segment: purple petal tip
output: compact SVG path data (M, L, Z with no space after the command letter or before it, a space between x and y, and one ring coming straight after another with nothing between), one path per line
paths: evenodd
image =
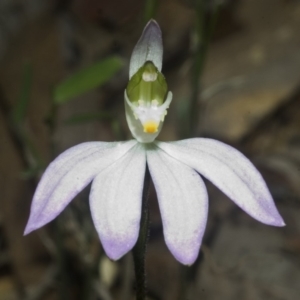
M260 214L256 216L254 214L253 217L255 218L259 221L268 225L279 227L283 227L286 225L283 219L275 206L275 202L264 214Z
M34 228L28 223L26 226L25 230L24 231L23 236L25 236L29 234L30 233L36 229Z
M136 238L134 241L121 242L120 239L105 238L105 240L102 236L102 238L100 238L104 249L108 257L113 260L118 260L132 249L136 242Z
M167 240L166 242L167 244L169 249L175 258L181 263L188 266L192 265L196 260L199 254L199 250L201 242L199 245L198 240L196 243L192 242L187 242L184 244L180 246L181 245L176 245L170 244Z
M173 252L174 257L181 263L185 265L190 266L195 262L198 256L198 252L196 253L175 253Z
M271 225L279 227L283 227L286 226L286 225L283 219L280 217L281 218L277 218L273 224L269 224Z

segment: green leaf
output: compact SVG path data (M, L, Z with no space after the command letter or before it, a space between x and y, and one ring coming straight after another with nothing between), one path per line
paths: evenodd
M111 114L107 112L100 112L98 113L87 113L75 115L71 117L64 121L64 124L69 125L75 125L81 123L93 121L112 120L113 118L112 114Z
M54 88L54 102L59 105L68 101L72 98L80 95L101 85L109 81L115 74L118 71L122 68L123 64L122 60L117 57L110 57L106 59L96 63L91 66L80 71L73 75Z
M14 124L18 124L22 122L25 118L29 102L32 83L32 65L29 63L25 63L23 69L22 81L21 85L21 89L16 105L13 110L12 113L12 120Z
M20 175L21 179L26 180L34 178L38 178L39 174L40 176L43 171L45 169L41 167L43 166L32 166L27 169L26 169L20 173Z

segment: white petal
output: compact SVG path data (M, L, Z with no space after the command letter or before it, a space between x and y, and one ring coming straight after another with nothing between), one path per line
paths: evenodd
M91 190L90 199L90 205L93 220L103 246L107 255L112 259L116 260L132 249L136 242L138 237L140 224L141 212L141 204L145 171L146 161L145 151L142 145L138 144L133 148L123 157L115 163L104 170L94 179Z
M143 66L146 61L152 61L158 70L161 71L162 67L163 46L162 45L162 36L160 28L156 21L150 20L145 27L141 37L140 38L133 51L130 62L129 73L129 79L139 70L139 68Z
M191 167L208 179L214 184L246 212L254 218L263 223L276 226L284 226L284 222L277 210L266 184L261 175L251 162L241 153L232 147L215 140L202 138L195 138L176 142L168 143L159 142L156 144L170 155Z
M149 150L147 150L147 160L151 176L155 186L162 218L164 235L166 243L168 247L177 260L184 264L192 264L197 258L205 229L206 225L208 209L208 198L205 186L200 176L191 168L173 158L158 148L154 145L149 145Z
M31 210L30 217L25 230L25 235L34 230L43 226L55 218L77 194L91 182L91 181L100 171L116 161L132 148L137 142L133 140L126 142L105 143L99 142L84 143L71 148L64 152L53 161L46 170L41 179L34 195Z

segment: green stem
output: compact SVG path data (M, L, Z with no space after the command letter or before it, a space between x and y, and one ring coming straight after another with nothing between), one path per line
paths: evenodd
M57 258L59 267L59 271L58 278L59 276L58 287L58 294L59 300L63 300L68 299L70 295L69 294L68 287L69 283L68 282L68 278L66 262L66 254L63 245L63 240L61 226L58 219L53 225L55 230L55 242L57 250L58 257Z
M156 12L158 4L158 0L146 0L145 3L144 21L145 24L151 19L155 17Z
M194 56L193 63L191 85L192 91L188 114L189 118L188 117L189 122L188 129L188 136L195 136L197 128L198 108L198 96L200 88L199 78L202 72L203 67L204 63L204 31L205 19L204 0L197 0L196 7L196 14L195 35Z
M148 201L150 181L150 175L148 167L146 167L146 172L144 182L144 186L142 202L142 212L140 228L138 240L133 250L133 256L135 272L136 280L136 300L144 300L146 296L146 281L145 264L145 260L146 248L148 239L149 231L149 216Z
M191 99L188 112L189 120L188 132L188 136L195 136L197 132L197 128L199 117L199 110L201 114L201 110L199 104L199 95L201 88L200 79L202 75L206 57L208 46L215 28L216 23L220 6L219 4L215 6L213 13L209 21L207 27L205 20L205 9L204 0L198 0L196 7L196 13L197 13L195 29L196 33L196 40L195 45L194 60L193 64L191 86L192 84L192 90Z

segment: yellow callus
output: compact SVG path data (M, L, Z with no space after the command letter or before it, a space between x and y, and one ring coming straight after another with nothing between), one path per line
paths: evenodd
M148 121L143 124L145 134L146 133L156 133L158 130L158 125L160 125L156 123L158 122L152 121Z

